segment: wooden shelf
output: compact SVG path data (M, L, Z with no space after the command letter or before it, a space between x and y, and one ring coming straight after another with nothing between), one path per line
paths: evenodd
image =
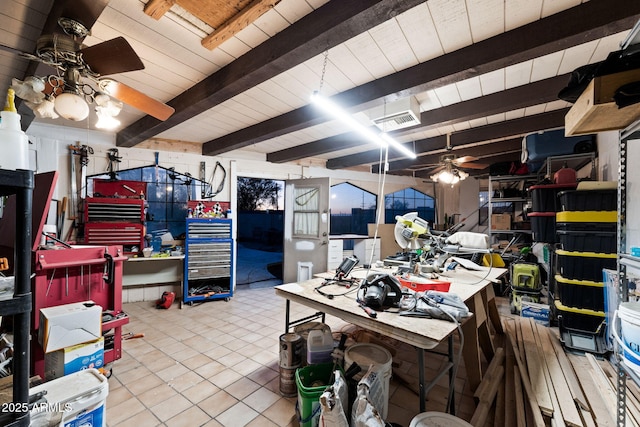
M618 108L613 97L617 89L626 84L640 81L640 69L636 69L598 77L593 79L571 108L565 117L565 135L569 136L593 133L612 130L617 130L625 128L635 121L640 115L640 103L631 105L623 108Z

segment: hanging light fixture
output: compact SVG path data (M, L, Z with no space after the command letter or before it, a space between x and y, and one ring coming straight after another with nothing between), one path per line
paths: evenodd
M354 117L340 106L329 99L320 95L317 91L312 94L311 99L312 103L323 110L326 113L346 124L366 139L374 143L383 147L389 145L407 157L414 159L416 158L416 154L384 132L375 132L370 128L363 125L353 118Z
M63 91L59 95L55 96L54 107L56 112L62 117L69 120L78 121L86 119L89 114L89 107L83 96L78 84L80 77L79 70L70 66L65 72L65 81Z
M447 163L444 169L441 170L435 174L430 177L433 181L438 182L445 184L455 185L455 184L469 176L469 174L465 172L458 169L452 167L451 163Z
M320 82L318 91L314 91L311 96L311 103L323 110L327 114L342 122L350 127L355 131L368 140L384 148L390 146L404 155L412 159L416 159L416 154L395 140L385 132L377 132L368 127L363 125L359 122L348 112L339 105L320 94L324 82L324 78L328 61L328 50L325 50Z

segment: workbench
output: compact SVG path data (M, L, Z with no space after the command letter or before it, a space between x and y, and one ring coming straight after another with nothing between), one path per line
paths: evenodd
M123 299L125 302L148 301L154 301L158 299L163 291L167 289L167 285L175 285L170 289L178 291L176 294L180 298L183 286L183 266L185 255L178 256L158 257L129 257L123 266Z
M411 345L417 349L419 371L418 378L419 382L420 412L424 412L426 393L444 374L449 373L449 386L452 391L454 387L453 368L455 362L453 353L454 333L458 328L455 323L443 320L400 316L391 312L377 312L377 318L370 317L356 302L356 291L329 299L314 290L326 280L320 276L312 279L298 283L283 284L275 287L276 294L286 299L285 334L293 326L312 319L329 314L345 321ZM487 269L479 271L468 271L459 266L455 271L447 271L442 278L451 281L449 293L455 293L466 303L473 315L465 320L461 326L464 337L464 343L462 353L469 383L472 390L477 388L482 379L480 350L490 362L494 351L489 328L489 320L497 332L503 333L496 304L492 283L496 282L508 270L497 268ZM431 350L446 340L448 344L448 362L437 377L429 384L425 384L424 373L424 355L426 350ZM290 320L290 301L318 310L316 314L303 319ZM345 292L345 286L329 285L322 288L323 293L334 294L341 294ZM375 270L354 269L350 275L355 278L362 278ZM455 413L455 403L453 399L449 404L450 411ZM391 269L384 269L379 272L391 273ZM455 397L455 391L450 396Z

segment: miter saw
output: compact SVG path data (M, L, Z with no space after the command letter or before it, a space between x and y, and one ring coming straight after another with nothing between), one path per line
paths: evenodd
M431 230L427 221L419 217L417 212L412 212L396 217L396 224L394 230L394 238L403 251L393 256L387 257L384 261L385 265L406 267L418 271L421 264L432 271L439 271L443 266L445 261L453 255L465 257L469 257L477 253L488 253L490 248L488 235L480 233L458 231L464 224L462 223L455 225L448 230L442 231Z

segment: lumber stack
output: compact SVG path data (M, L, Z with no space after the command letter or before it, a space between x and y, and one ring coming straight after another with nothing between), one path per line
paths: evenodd
M492 426L519 427L529 426L544 427L616 427L616 369L607 360L598 360L591 354L579 355L566 353L554 331L527 318L503 318L505 334L504 346L497 349L474 396L477 406L470 423L478 427ZM640 426L640 388L630 379L627 383L627 426Z

